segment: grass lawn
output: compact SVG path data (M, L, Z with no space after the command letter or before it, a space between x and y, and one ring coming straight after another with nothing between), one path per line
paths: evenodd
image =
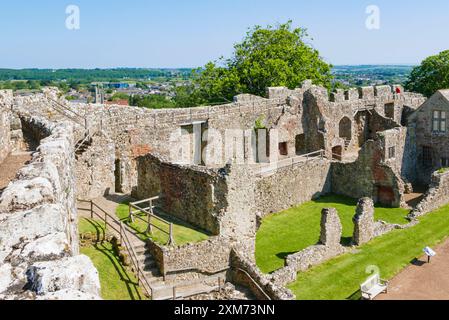
M162 218L167 221L173 223L175 245L183 245L189 243L194 243L203 241L208 239L209 235L202 231L192 226L173 217L163 216ZM145 234L147 227L147 223L136 218L134 223L129 223L128 216L129 218L129 210L128 203L124 203L117 207L116 213L120 220L127 224L133 229L138 232L139 237L143 240L147 240L149 235ZM150 237L156 242L163 245L167 244L169 236L163 232L153 227L153 233ZM154 219L154 224L163 230L169 231L169 227L158 220ZM146 221L146 216L140 216Z
M360 298L359 285L370 276L365 270L370 266L375 266L379 268L381 277L385 279L391 279L415 259L423 255L423 248L427 246L434 246L445 240L449 235L449 206L446 206L428 215L421 218L419 224L409 229L403 230L397 230L378 238L360 247L358 253L351 253L341 256L319 266L315 267L304 273L299 273L297 281L288 287L296 294L298 299L305 300L333 300L356 299Z
M269 273L274 271L284 266L284 259L289 255L297 252L317 243L319 241L320 231L321 209L328 207L332 207L337 209L339 213L343 227L342 244L349 244L351 240L354 226L352 221L357 204L357 200L342 196L332 195L328 195L316 200L268 217L264 219L261 227L257 234L256 245L256 258L257 264L262 272ZM388 208L376 207L375 214L375 220L382 220L392 223L404 224L408 222L405 218L409 211L401 208Z
M146 299L137 284L137 280L133 273L122 266L112 247L112 244L106 241L103 242L99 241L98 243L85 246L80 248L81 253L91 258L92 261L99 273L101 288L101 295L104 300L141 300ZM97 234L98 239L103 239L104 233L104 224L95 221L82 218L79 223L79 230L80 234Z

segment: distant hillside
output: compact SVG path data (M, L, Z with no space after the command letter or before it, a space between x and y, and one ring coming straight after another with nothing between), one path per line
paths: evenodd
M79 81L99 81L122 80L127 79L146 80L154 78L168 78L189 77L191 73L191 69L186 68L176 69L151 69L129 68L118 68L116 69L61 69L57 70L49 69L23 69L19 70L9 69L0 69L0 81L25 80L33 80L56 81L66 80Z
M414 66L410 65L359 65L355 66L349 65L344 66L334 66L333 72L336 81L348 86L374 85L379 84L402 84L406 81Z

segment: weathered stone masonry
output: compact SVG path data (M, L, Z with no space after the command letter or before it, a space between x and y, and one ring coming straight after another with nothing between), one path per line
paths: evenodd
M39 127L49 132L49 136L43 139L30 164L20 170L15 181L8 186L0 199L0 299L98 299L100 286L97 272L89 258L79 255L77 216L75 204L75 190L73 142L73 126L67 123L55 124L41 118L34 117L25 119L30 125Z

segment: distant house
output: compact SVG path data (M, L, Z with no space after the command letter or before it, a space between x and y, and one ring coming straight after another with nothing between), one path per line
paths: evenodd
M432 172L441 168L449 167L449 128L448 124L449 114L449 89L445 90L439 90L410 116L409 121L415 131L418 165L418 171L423 178L423 183L430 183L428 180Z

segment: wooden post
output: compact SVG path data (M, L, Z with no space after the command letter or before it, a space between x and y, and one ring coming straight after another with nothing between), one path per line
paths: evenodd
M94 218L94 214L93 209L94 211L93 206L93 202L94 201L90 200L90 207L91 217L92 221Z
M132 205L133 204L129 203L129 222L134 223L133 215L132 214Z
M174 238L173 235L173 223L170 223L169 234L169 238L168 245L170 245L170 246L175 244Z
M104 217L105 227L105 231L106 231L108 226L107 219L107 215L108 214L104 213Z
M176 300L176 288L177 287L173 286L173 300Z
M120 221L120 242L122 246L123 243L123 223L124 222Z

